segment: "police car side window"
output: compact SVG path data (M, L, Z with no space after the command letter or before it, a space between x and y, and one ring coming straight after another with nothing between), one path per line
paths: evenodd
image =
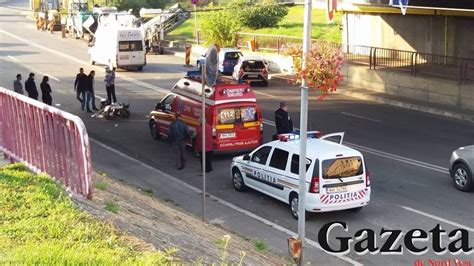
M254 154L252 156L251 161L257 163L264 165L265 165L272 147L268 146L265 146L254 152Z
M270 163L270 167L271 167L285 171L284 170L286 169L287 161L289 156L289 152L276 148L275 149L273 152L272 157Z
M292 155L291 164L291 173L299 175L299 155L295 154ZM312 161L311 160L307 158L306 161L306 170L307 172L310 166Z

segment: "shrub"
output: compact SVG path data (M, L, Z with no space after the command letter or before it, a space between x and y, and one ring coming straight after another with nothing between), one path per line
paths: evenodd
M233 46L235 38L235 34L239 31L242 26L241 21L238 20L232 12L232 10L226 9L225 10L213 11L207 14L205 18L203 19L201 28L206 44L216 44L223 47Z
M265 0L260 3L246 8L240 9L241 16L243 25L249 28L254 29L258 29L268 27L275 27L288 13L287 6L277 4L275 0Z

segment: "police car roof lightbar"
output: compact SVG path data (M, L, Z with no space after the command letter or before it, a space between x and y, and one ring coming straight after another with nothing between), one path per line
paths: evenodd
M300 134L299 130L297 130L292 133L282 134L278 134L278 140L281 141L285 142L289 141L296 140L300 139ZM320 138L321 136L321 132L319 131L310 131L308 132L307 133L307 138Z

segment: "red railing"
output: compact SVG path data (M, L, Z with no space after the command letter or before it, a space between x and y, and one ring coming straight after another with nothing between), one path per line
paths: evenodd
M68 190L91 199L92 193L92 169L88 136L85 126L79 117L6 89L0 87L0 150L12 161L22 162L35 173L44 172L63 183Z

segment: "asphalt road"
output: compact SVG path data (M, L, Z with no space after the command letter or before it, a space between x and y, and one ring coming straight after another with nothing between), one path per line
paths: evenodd
M345 221L349 227L348 233L340 230L333 233L330 243L336 247L340 244L335 236L353 236L358 229L369 228L379 235L382 228L407 231L417 228L429 231L438 223L448 232L461 226L469 231L470 246L474 246L474 193L462 193L454 189L447 170L450 153L456 148L474 143L474 127L469 123L336 95L330 97L323 101L316 101L316 95L311 95L308 128L326 133L342 131L346 133L345 142L363 152L371 172L372 194L371 203L360 212L354 213L345 211L310 215L307 219L307 237L316 241L319 228L330 221ZM176 171L170 155L170 145L163 141L153 141L149 135L146 115L171 87L188 69L182 66L184 60L170 55L156 55L147 57L148 64L142 72L119 71L116 88L119 101L131 103L131 118L122 120L108 121L94 117L82 111L73 91L73 82L79 67L84 67L87 72L93 69L97 71L97 95L105 97L105 87L101 86L103 67L88 65L87 45L85 41L72 39L61 39L59 33L51 34L35 30L33 21L25 19L19 10L0 7L0 86L10 88L17 73L22 73L25 80L29 72L35 72L38 88L42 75L49 74L53 95L53 104L82 118L92 138L197 187L201 187L201 182L199 161L188 153L186 170ZM297 231L297 223L291 216L288 206L256 192L239 193L233 190L228 172L232 156L219 156L214 159L213 165L214 171L208 175L208 192L286 228ZM254 88L266 122L264 129L265 139L270 140L275 129L271 124L273 113L282 99L286 100L295 125L299 125L299 92L297 88L277 80L271 80L268 88L258 87ZM404 255L358 255L353 251L346 256L367 265L412 265L416 259L471 258L472 254L435 255L428 240L429 251L419 258L405 250ZM378 237L379 248L386 239ZM447 245L450 240L445 236L442 244Z

